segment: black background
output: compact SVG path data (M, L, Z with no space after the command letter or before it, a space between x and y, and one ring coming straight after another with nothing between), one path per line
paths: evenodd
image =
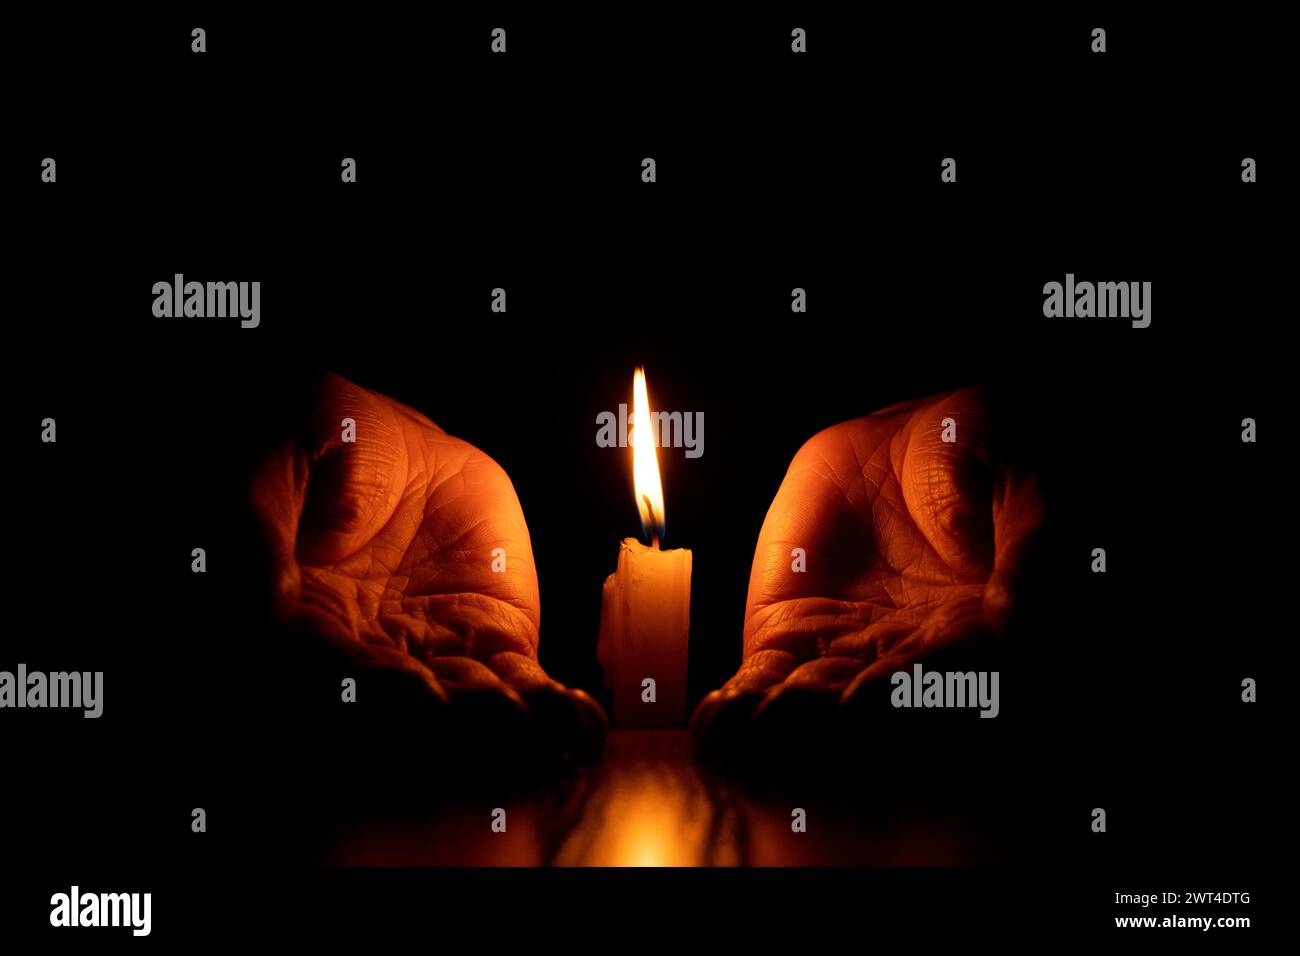
M716 14L650 8L623 13L297 14L282 21L200 12L15 21L7 33L11 106L4 174L8 243L5 405L9 412L10 591L0 668L104 670L105 714L5 711L6 932L48 927L48 895L73 883L153 890L156 939L246 929L260 918L293 932L338 926L331 900L373 900L346 913L349 925L465 906L484 919L503 895L552 934L587 928L593 910L638 922L655 902L740 894L868 907L873 932L902 922L900 907L964 912L982 934L1029 916L1070 932L1109 925L1114 891L1254 888L1260 912L1280 756L1274 738L1287 511L1279 449L1286 436L1281 397L1292 369L1284 309L1277 25L1239 15L1145 23L1101 10L1055 16L839 13L830 9ZM705 412L704 457L663 454L669 545L694 549L691 694L717 687L738 665L746 580L760 523L795 449L819 429L910 397L984 381L994 387L1045 482L1052 522L1035 627L1018 646L984 776L952 782L1004 808L1008 864L991 874L800 873L647 877L537 874L323 874L303 867L275 837L299 794L274 773L276 747L294 745L262 722L286 678L260 645L243 507L246 469L321 367L405 402L492 455L512 477L530 526L542 591L542 662L556 678L596 691L599 590L621 538L637 531L626 453L595 447L595 415L628 399L634 365L645 364L656 408ZM1081 279L1153 282L1153 325L1044 319L1041 287L1070 271ZM262 324L154 319L150 287L173 276L262 281ZM188 828L191 806L240 823L201 842ZM688 908L720 934L742 913L696 900ZM489 31L506 26L510 53L490 55ZM789 30L808 29L809 54L790 55ZM1244 676L1260 680L1261 703L1240 703ZM789 313L792 287L808 289L808 315ZM341 157L357 158L358 184L339 183ZM1109 833L1088 831L1093 806L1107 807ZM1109 573L1090 574L1091 548L1107 548ZM57 158L59 183L39 182L42 157ZM1095 25L1108 28L1108 53L1088 52ZM1261 182L1240 182L1242 157L1258 160ZM207 28L208 53L190 53L191 27ZM36 438L45 416L58 419L58 444ZM493 287L508 289L508 314L488 310ZM208 574L189 573L194 546L207 548ZM958 183L939 183L944 156L958 159ZM1239 441L1245 416L1259 421L1259 444ZM658 183L640 182L642 157L657 159Z

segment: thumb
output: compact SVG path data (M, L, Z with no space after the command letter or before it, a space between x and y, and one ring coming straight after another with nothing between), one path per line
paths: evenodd
M1015 605L1016 591L1022 579L1032 545L1043 522L1045 510L1035 475L1018 472L1008 467L998 469L995 487L993 507L994 541L994 566L983 595L983 610L998 633L1005 633L1010 615Z
M278 617L284 617L298 601L301 587L300 564L327 565L355 551L389 520L400 498L407 466L406 447L400 432L403 413L393 404L331 373L319 381L307 412L292 438L286 439L265 456L254 471L250 489L250 501L270 570L272 603Z
M301 589L301 578L296 553L297 532L305 498L308 476L307 454L296 442L279 446L264 457L254 472L250 488L250 503L258 530L270 580L270 600L275 618L281 620L286 618L298 601Z
M920 533L946 564L968 581L985 581L993 564L993 526L990 506L993 490L993 476L989 460L989 420L984 398L979 389L963 389L928 403L911 413L900 478L904 499Z
M364 545L389 521L402 497L409 465L403 412L393 403L338 376L328 373L322 380L310 414L306 440L307 481L300 516L296 546L297 559L308 565L326 565L339 561Z

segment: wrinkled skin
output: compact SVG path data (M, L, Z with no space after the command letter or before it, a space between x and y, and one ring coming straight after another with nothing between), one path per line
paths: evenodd
M1027 547L1043 516L1034 480L1016 477L989 459L988 415L981 392L971 389L897 405L815 434L796 454L764 521L752 565L745 616L742 665L724 687L705 697L693 718L693 728L701 738L780 710L790 699L819 700L849 706L888 685L889 674L953 650L986 646L1003 633ZM797 574L792 568L794 548L806 551L806 571ZM944 418L956 421L956 442L942 441Z
M280 447L260 466L252 485L252 504L269 552L276 615L282 625L326 643L356 668L405 673L420 681L435 702L455 707L458 701L490 699L523 716L563 723L565 733L598 738L606 726L603 712L589 696L550 679L537 661L541 604L529 533L513 486L503 469L485 454L405 405L329 374L313 400L304 439ZM345 418L355 419L355 443L342 441ZM505 572L493 572L494 549L504 549Z

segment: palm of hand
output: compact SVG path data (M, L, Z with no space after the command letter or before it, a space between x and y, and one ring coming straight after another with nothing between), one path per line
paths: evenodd
M528 531L516 494L504 470L489 457L406 406L329 375L313 408L306 441L281 449L258 471L252 499L270 549L279 618L326 640L358 665L399 670L418 676L438 699L449 702L463 692L496 691L525 708L545 698L560 696L595 720L600 709L587 696L550 680L537 661L541 601ZM348 418L355 424L355 441L343 440Z
M905 404L824 430L807 442L794 459L763 524L751 570L741 669L722 689L706 697L695 717L697 731L728 704L760 709L788 690L818 692L846 701L893 672L950 647L974 644L1001 631L1023 545L1041 517L1035 489L1004 474L996 479L987 454L987 416L979 392L970 390Z

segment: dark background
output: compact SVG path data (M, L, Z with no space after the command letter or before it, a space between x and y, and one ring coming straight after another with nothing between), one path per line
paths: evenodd
M624 899L611 882L548 877L411 875L411 883L304 871L277 833L312 798L275 766L312 715L285 734L265 722L292 678L264 648L244 513L246 470L322 368L399 399L491 454L512 477L530 527L542 590L542 662L556 678L596 691L599 594L621 538L638 531L626 452L595 447L595 414L629 400L632 367L645 364L655 408L705 412L704 457L662 452L669 545L694 550L691 693L698 698L738 665L745 590L756 536L791 455L818 429L904 399L978 382L993 385L1015 451L1040 469L1052 520L1031 627L1019 636L985 773L951 781L1006 815L1007 866L979 880L931 874L922 895L983 914L1071 913L1107 925L1114 891L1261 888L1280 753L1273 738L1288 511L1279 450L1287 434L1280 397L1292 371L1282 287L1277 30L1253 15L1143 24L1115 14L854 16L825 12L667 13L302 16L281 22L206 13L14 22L7 41L13 111L4 168L9 250L4 400L10 412L10 594L0 668L104 670L106 713L4 712L6 871L17 883L2 918L21 932L47 925L49 894L74 882L155 890L155 936L177 912L215 919L188 886L245 886L338 898L507 893L530 899ZM150 286L178 271L190 278L262 281L262 325L152 318ZM1041 286L1070 272L1080 279L1153 282L1153 325L1043 319ZM807 877L825 898L915 899L918 878L863 873ZM187 826L193 805L241 823L199 845ZM637 898L679 898L693 890L645 878ZM715 876L709 890L750 892L761 877ZM790 875L757 886L776 898L805 889ZM789 30L809 30L809 54L789 54ZM1092 25L1108 28L1108 53L1088 53ZM1260 680L1261 703L1240 703L1242 677ZM487 52L495 25L508 28L508 55ZM1091 807L1107 808L1109 833L1089 833ZM191 27L208 29L208 53L189 53ZM789 313L792 287L808 289L809 313ZM359 183L342 186L341 157L357 158ZM938 182L942 157L958 159L958 183ZM1108 574L1090 574L1091 548L1107 548ZM1240 183L1242 157L1258 160L1260 183ZM37 440L43 417L58 419L57 445ZM58 160L58 184L38 182L45 155ZM1244 416L1258 419L1260 443L1239 441ZM494 286L508 289L508 314L488 310ZM208 574L189 573L194 546L207 548ZM657 159L658 183L640 183L642 157ZM235 901L262 914L266 892ZM871 767L869 747L844 758Z

